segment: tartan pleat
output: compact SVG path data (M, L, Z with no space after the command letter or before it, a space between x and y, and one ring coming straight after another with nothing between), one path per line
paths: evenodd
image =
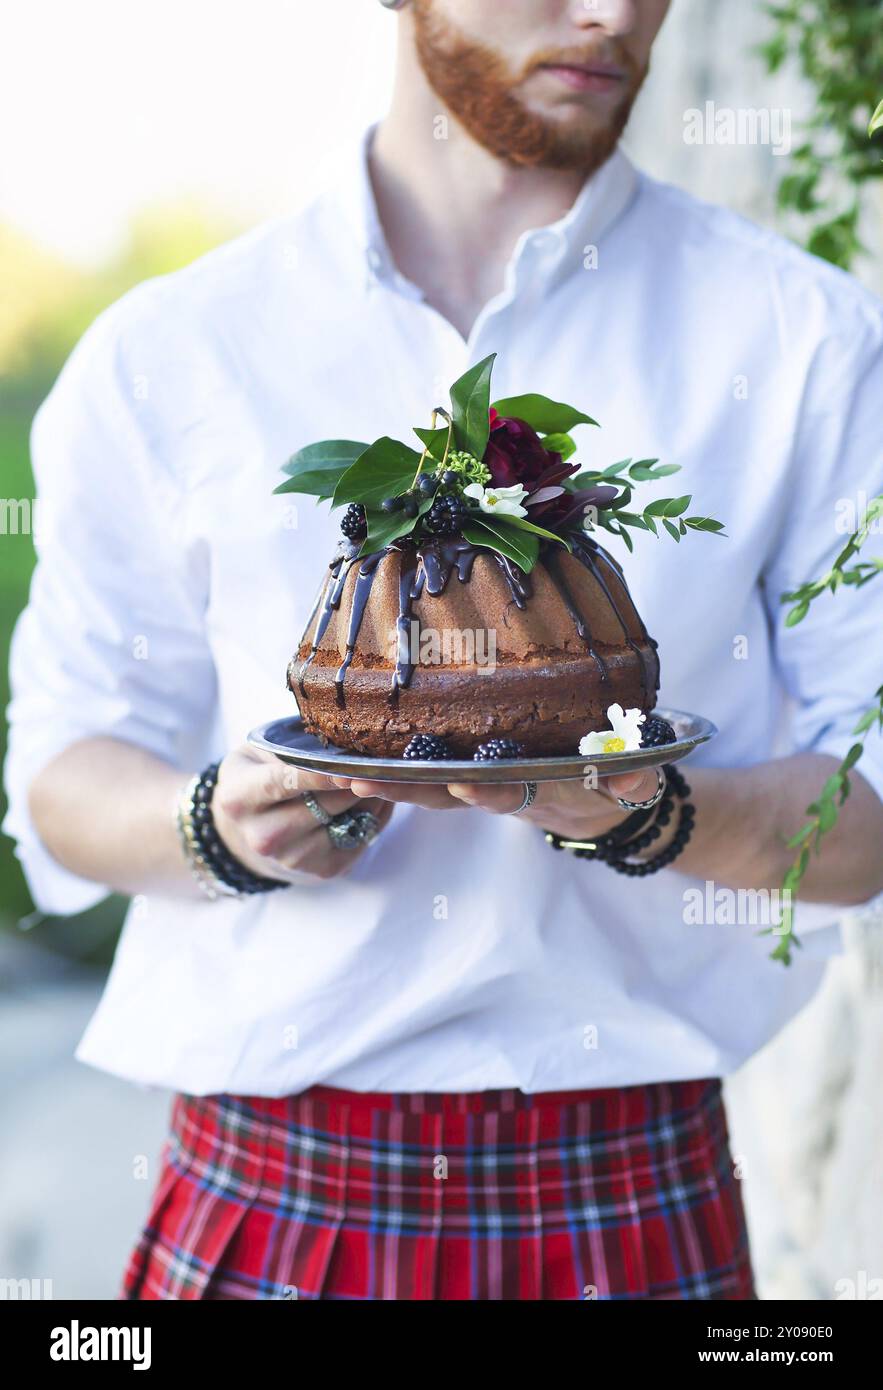
M754 1295L743 1206L731 1161L720 1081L712 1079L617 1089L526 1095L515 1090L462 1094L361 1094L320 1086L290 1098L176 1096L152 1207L125 1274L121 1297L129 1299L271 1299L490 1300L751 1299Z

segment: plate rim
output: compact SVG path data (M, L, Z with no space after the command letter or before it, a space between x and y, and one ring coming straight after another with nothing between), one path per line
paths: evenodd
M339 775L377 782L431 782L484 781L505 782L575 780L585 777L587 767L596 767L603 776L685 759L698 747L714 738L720 732L714 722L704 716L669 707L658 706L652 713L660 718L688 720L699 728L687 737L660 747L586 757L578 753L500 762L478 763L472 760L448 760L441 762L380 758L335 749L336 757L323 768L314 765L322 759L323 748L300 754L268 739L266 731L280 724L304 724L301 715L279 716L253 728L247 736L247 742L272 754L287 764L328 776ZM408 775L387 775L394 770ZM522 772L533 773L533 778L522 776Z

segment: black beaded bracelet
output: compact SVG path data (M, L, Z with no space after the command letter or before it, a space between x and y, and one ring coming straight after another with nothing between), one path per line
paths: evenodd
M190 801L189 823L194 847L212 875L221 883L237 894L246 895L270 892L288 887L287 883L255 874L232 855L217 833L212 810L212 803L220 764L216 762L205 769L196 780L193 786Z
M666 765L663 769L666 781L666 790L660 802L653 824L631 839L624 839L623 832L633 819L632 817L613 831L590 842L569 841L550 832L546 832L546 840L555 850L567 849L579 858L601 860L616 872L627 876L642 877L655 873L668 866L681 854L691 838L695 822L695 807L686 800L692 791L680 772L672 765ZM644 850L660 837L662 828L671 820L675 796L682 801L677 831L671 843L655 857L634 863L630 861L630 857Z

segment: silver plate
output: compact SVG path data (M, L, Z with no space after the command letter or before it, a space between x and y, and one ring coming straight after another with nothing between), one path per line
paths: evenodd
M347 776L371 781L422 783L502 783L583 779L591 766L601 777L673 763L689 756L693 749L714 737L718 730L711 721L696 715L668 709L658 709L653 712L671 723L678 735L677 742L656 748L586 758L578 755L488 762L457 760L429 762L367 757L322 744L318 738L304 731L303 722L299 717L280 718L251 731L248 742L303 770L331 776Z

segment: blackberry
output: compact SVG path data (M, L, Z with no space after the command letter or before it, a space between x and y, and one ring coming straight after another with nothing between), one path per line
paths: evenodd
M469 509L464 499L457 494L448 494L436 500L425 518L424 524L430 533L442 537L450 537L459 534L469 515Z
M353 540L364 539L367 534L367 522L364 508L359 504L351 504L347 509L341 522L341 530L345 536Z
M641 748L648 748L659 747L677 741L677 735L672 726L665 720L657 715L647 719L642 727L641 740Z
M492 739L478 747L474 754L474 761L488 761L505 760L521 758L524 754L524 746L512 739Z
M447 760L451 758L451 753L444 739L435 735L417 734L411 738L402 756L406 760L437 761Z

